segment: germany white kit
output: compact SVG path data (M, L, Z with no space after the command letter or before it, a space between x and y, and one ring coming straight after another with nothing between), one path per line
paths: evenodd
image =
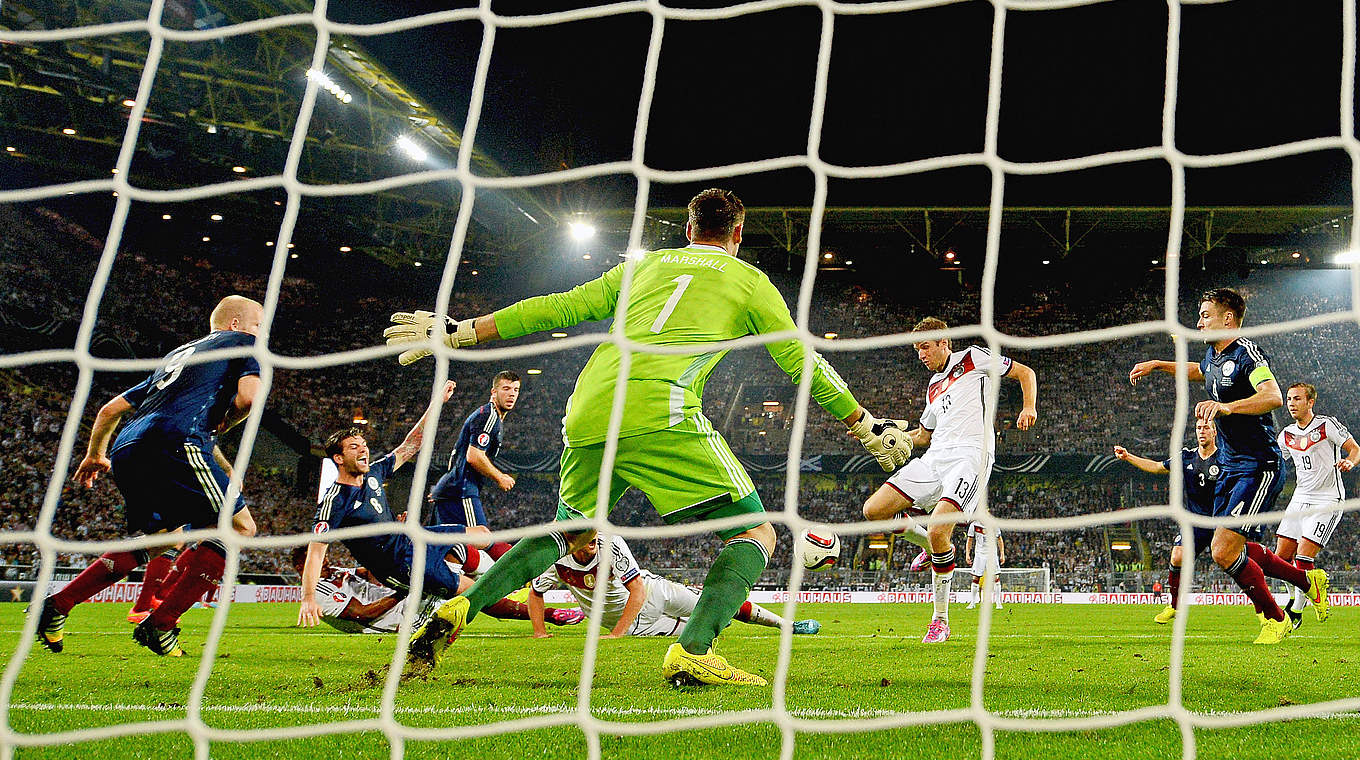
M932 376L926 391L926 407L920 418L921 427L932 432L930 445L923 456L912 460L888 479L887 483L912 501L915 508L927 511L940 500L950 501L966 514L972 514L979 502L978 493L986 490L992 466L995 444L986 429L992 413L986 403L990 385L989 371L995 364L1003 377L1010 371L1013 362L1007 357L995 356L987 349L971 346L964 350L952 352L943 370Z
M994 576L999 570L999 563L997 551L996 539L1000 537L1000 531L990 532L981 522L971 522L967 529L967 535L973 539L973 560L971 574L975 577L983 577L988 565L992 565Z
M340 617L352 598L366 605L397 593L392 589L363 580L350 571L337 569L333 574L318 581L316 588L316 598L321 609L321 620L336 629L346 633L387 633L397 631L403 617L407 599L400 601L379 618L366 624ZM432 610L445 600L431 596L418 615L415 625L419 626Z
M1277 437L1278 446L1293 460L1296 474L1295 491L1277 531L1277 535L1296 540L1307 539L1321 546L1327 545L1341 516L1341 511L1301 515L1302 511L1337 504L1345 499L1341 474L1336 465L1344 457L1342 446L1353 437L1344 425L1333 416L1315 415L1308 425L1301 427L1296 423L1286 426Z
M647 598L638 616L627 633L634 636L675 636L682 630L699 599L699 594L684 586L641 569L622 538L614 535L610 551L600 550L587 564L580 563L569 553L533 581L533 589L541 594L561 584L566 586L583 610L589 614L598 590L596 581L601 557L607 557L612 564L603 599L603 626L612 630L621 617L630 595L624 584L640 577L647 591Z

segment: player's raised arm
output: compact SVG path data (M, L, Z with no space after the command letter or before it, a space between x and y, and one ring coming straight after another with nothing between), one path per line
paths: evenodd
M1116 445L1113 450L1115 457L1126 462L1143 471L1152 474L1168 474L1169 470L1163 462L1149 459L1135 455L1122 446Z
M313 542L308 545L308 550L302 575L302 597L297 625L303 627L313 627L321 622L321 610L316 598L316 589L325 561L328 544L323 542Z
M1136 384L1137 380L1156 372L1164 372L1170 374L1175 374L1177 363L1173 361L1155 360L1136 363L1129 373L1130 384ZM1203 381L1204 377L1199 364L1194 362L1184 362L1188 379L1192 381Z
M86 488L90 488L99 477L111 469L111 462L107 456L107 449L113 433L122 417L135 409L124 395L119 395L102 406L98 411L92 427L86 455L79 465L73 477Z
M1022 391L1022 409L1017 418L1016 425L1019 430L1029 430L1037 420L1037 375L1033 369L1021 363L1012 360L1010 369L1005 375L1016 380L1020 383Z
M456 387L456 383L449 379L445 384L436 400L417 421L404 440L393 452L395 458L393 467L394 471L418 455L423 440L425 419L432 410L437 414L442 405L450 399Z
M1337 461L1337 468L1343 472L1349 472L1357 466L1360 462L1360 446L1352 436L1342 446L1344 457Z

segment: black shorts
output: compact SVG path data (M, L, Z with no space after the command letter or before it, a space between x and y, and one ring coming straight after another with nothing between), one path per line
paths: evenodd
M112 477L125 501L125 517L129 534L154 533L185 527L192 529L216 527L230 478L214 459L210 451L205 452L193 442L185 442L176 449L143 443L126 446L112 453ZM247 506L239 494L230 510L234 514Z

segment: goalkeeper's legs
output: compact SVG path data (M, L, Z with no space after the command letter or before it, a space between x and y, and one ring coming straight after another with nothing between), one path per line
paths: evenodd
M534 536L520 540L485 572L464 595L468 598L469 607L467 617L468 623L484 609L498 602L539 575L576 546L593 537L593 533L567 533L555 531L546 535Z
M708 652L714 640L739 611L768 562L768 558L775 545L775 533L771 525L767 522L742 532L727 542L705 578L703 591L692 615L679 640L681 647L691 654L702 655ZM758 499L753 493L748 499Z

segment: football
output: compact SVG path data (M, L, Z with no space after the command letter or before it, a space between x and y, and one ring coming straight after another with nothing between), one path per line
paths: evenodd
M840 541L837 535L824 527L815 527L804 530L799 537L797 550L801 555L803 565L808 571L822 571L835 566L839 558L840 550Z

